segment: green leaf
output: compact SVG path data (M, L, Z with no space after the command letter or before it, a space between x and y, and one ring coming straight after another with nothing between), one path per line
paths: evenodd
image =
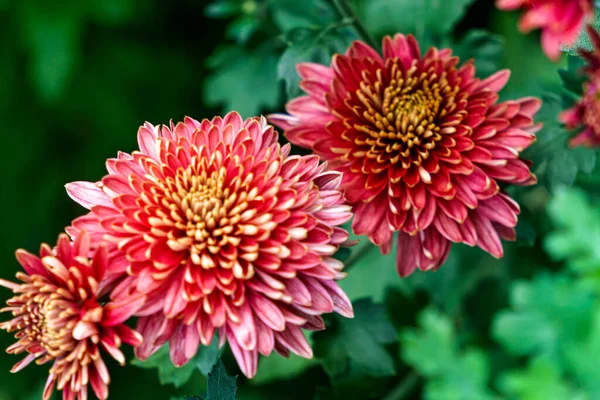
M573 389L561 376L561 372L556 363L549 359L543 358L536 358L525 369L512 371L503 375L500 379L499 386L502 392L511 398L517 398L521 400L552 400L575 399L576 394Z
M355 37L353 31L345 27L335 27L333 28L317 29L301 28L297 28L287 33L284 38L288 44L288 48L284 52L279 61L277 68L278 77L285 82L286 92L289 99L296 97L302 93L299 87L300 78L296 69L298 64L302 62L312 62L326 65L330 65L333 54L338 53L343 53Z
M558 72L564 85L566 89L574 93L582 93L582 86L585 80L585 75L581 73L581 69L585 64L582 58L574 56L568 56L568 64L567 68L559 69Z
M431 309L428 309L420 314L418 318L419 330L413 329L406 329L401 336L402 359L408 364L413 366L419 373L426 376L430 376L442 373L452 362L456 356L456 339L454 329L449 318Z
M157 368L159 379L161 385L172 384L177 388L187 383L196 369L206 376L211 370L220 353L218 347L217 340L215 337L210 346L200 346L196 355L188 363L181 367L175 367L170 360L169 349L169 345L164 345L154 354L145 361L133 360L132 364L142 368Z
M317 364L316 360L312 359L306 359L290 353L289 359L275 353L269 356L261 358L257 375L250 381L252 384L261 385L277 380L289 380L303 373L303 372Z
M63 94L80 56L81 45L80 41L83 24L83 11L78 7L67 7L55 9L48 9L31 5L26 5L23 12L22 25L24 36L31 54L30 73L35 87L41 99L50 103L57 101Z
M221 353L218 347L218 339L215 337L209 347L201 346L196 355L190 361L203 375L207 376L210 372L212 367L217 359L219 359Z
M483 30L471 30L454 45L450 44L448 47L452 48L454 54L460 58L462 63L470 59L474 59L478 77L487 77L498 71L500 68L505 45L505 41L502 37Z
M596 152L592 149L580 147L574 149L569 147L567 143L570 135L558 122L557 117L563 109L560 98L553 94L544 95L543 107L535 120L544 124L544 128L537 134L537 142L523 153L523 158L533 161L533 169L541 183L554 190L562 186L569 186L573 184L579 172L590 173L593 169L596 161Z
M267 0L274 21L278 28L283 32L287 32L294 29L299 28L319 29L337 21L337 16L333 8L324 0L311 0L310 6L301 1L293 0Z
M238 14L242 11L242 5L240 1L232 0L218 0L207 5L204 10L205 15L211 18L229 18Z
M585 388L589 399L595 399L600 398L600 381L598 378L598 362L600 355L600 308L597 307L593 319L593 324L588 336L583 342L571 345L566 348L566 358L568 362L567 368L576 379L581 387Z
M479 399L483 400L494 399L494 395L487 386L490 373L489 362L485 353L477 349L469 348L462 350L459 347L452 321L446 316L432 309L427 309L420 314L418 319L419 329L405 329L401 335L401 356L403 360L417 370L419 374L427 378L425 386L425 398L433 400L456 399Z
M466 351L462 356L458 358L447 372L438 378L427 381L425 389L425 399L433 400L464 399L491 400L497 398L487 386L487 382L489 378L489 363L485 353L477 350L472 349Z
M227 372L221 360L219 359L212 369L208 376L208 386L207 395L205 400L235 400L237 388L236 383L237 377L230 377Z
M421 45L427 47L431 44L437 42L453 30L454 26L462 19L468 7L472 4L474 0L418 0L371 0L364 3L364 21L370 31L378 35L394 34L395 32L410 33L415 34Z
M258 115L265 109L274 109L279 103L279 91L277 80L272 77L276 76L278 57L273 48L266 44L253 51L231 46L218 49L208 60L207 64L213 71L207 78L204 85L204 99L207 104L213 106L221 106L228 111L236 111L246 118Z
M515 355L545 355L556 359L560 358L561 345L576 342L586 335L590 325L589 317L594 305L594 297L590 289L573 280L563 276L540 275L530 282L518 282L512 287L511 298L512 309L499 312L494 321L492 331L494 337L511 353Z
M432 303L449 315L460 314L463 306L463 299L477 288L482 281L489 278L495 278L501 276L504 267L501 261L493 259L487 255L482 253L476 249L472 249L465 246L453 246L448 259L440 270L423 273L415 273L403 280L414 290L425 290L431 299Z
M246 15L238 18L228 25L226 35L228 38L236 40L238 43L242 44L248 42L253 33L260 27L261 22L254 16L250 15Z
M548 203L548 213L551 220L558 229L546 236L544 244L547 251L555 260L567 260L569 265L580 274L597 274L600 270L600 214L596 208L591 206L584 192L578 189L570 188L561 188Z
M394 363L392 358L383 346L395 342L395 332L382 306L374 303L368 299L364 299L354 302L354 308L355 318L347 319L335 315L329 317L327 322L328 330L313 333L315 356L322 362L327 373L333 378L342 377L352 364L365 375L377 377L386 376L391 376L395 374Z

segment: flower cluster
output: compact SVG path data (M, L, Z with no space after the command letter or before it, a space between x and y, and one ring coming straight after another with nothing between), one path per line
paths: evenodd
M569 141L572 146L600 147L600 38L600 34L594 29L590 27L588 33L592 43L594 46L594 50L582 52L582 56L587 60L588 64L584 69L586 76L586 80L583 85L583 96L572 108L563 112L560 116L560 120L568 129L580 129L580 132Z
M353 217L352 228L357 235L365 235L386 254L392 250L395 235L399 276L439 268L447 258L452 242L478 246L495 257L503 256L501 239L514 240L519 206L503 189L508 185L532 185L537 180L519 154L534 142L539 126L532 121L541 104L535 97L498 102L498 93L510 78L507 70L480 80L471 60L461 65L449 49L430 48L423 56L414 37L400 34L383 39L383 55L362 42L355 42L344 55L335 55L330 66L306 63L297 66L306 95L289 101L286 114L269 117L293 144L313 150L314 155L291 155L291 145L280 146L277 133L264 117L244 120L236 113L199 121L189 118L170 126L145 124L138 129L139 150L107 160L107 175L97 182L68 183L67 194L90 212L74 220L53 248L43 244L39 257L18 250L16 257L26 271L16 274L21 283L0 280L15 295L1 311L14 315L0 327L16 334L17 342L7 351L26 355L12 370L17 371L36 359L38 364L52 362L44 399L57 387L65 400L87 400L89 383L98 399L108 398L109 375L101 355L104 352L123 364L122 344L134 346L136 356L143 361L168 342L172 364L182 367L217 336L221 346L227 343L246 377L256 375L259 354L313 356L303 331L325 329L323 314L335 312L351 319L353 305L336 282L345 276L343 263L333 257L339 247L353 244L343 225ZM596 85L592 79L587 87L589 94L565 120L572 125L586 123L585 140L596 134ZM595 76L600 57L590 53L590 74ZM573 21L581 19L586 9L570 9ZM550 30L550 44L566 41ZM503 8L521 5L522 1L501 1ZM135 330L124 324L132 317L138 318ZM541 11L529 9L530 20Z
M535 29L542 29L542 47L547 56L553 60L559 60L561 53L561 47L571 45L576 41L586 21L593 20L594 14L593 0L496 0L497 7L504 10L516 10L524 7L525 11L519 23L519 27L522 32L528 32Z
M478 246L498 258L504 253L500 239L514 240L519 206L501 189L500 184L532 185L537 180L519 154L535 140L534 133L541 127L533 123L533 117L541 105L537 99L526 98L498 103L498 92L508 81L509 71L501 71L483 80L476 78L474 65L470 62L458 67L459 60L447 49L430 49L423 57L413 36L398 35L383 40L383 57L362 42L355 42L345 55L335 55L330 67L310 63L300 64L297 69L302 78L301 86L307 94L288 103L287 110L290 115L273 115L271 121L286 131L287 138L294 144L311 149L328 162L330 167L343 173L342 187L355 212L352 228L358 235L366 235L387 254L392 248L393 234L397 232L397 270L402 277L417 269L427 270L439 268L447 257L452 242Z

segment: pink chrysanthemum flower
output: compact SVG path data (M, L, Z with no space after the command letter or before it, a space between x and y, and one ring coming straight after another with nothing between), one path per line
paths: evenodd
M501 71L484 80L475 78L475 68L470 61L457 69L458 59L448 50L430 49L423 58L414 37L399 34L383 41L383 58L364 42L355 42L344 55L334 55L331 67L310 63L299 64L298 71L302 78L301 88L308 94L288 102L287 109L290 115L273 115L270 121L286 131L287 138L294 144L311 149L328 162L331 168L343 173L342 189L355 210L353 228L356 234L366 235L386 253L391 250L393 233L398 232L397 268L401 276L409 275L417 268L428 270L438 268L446 259L452 242L478 246L497 257L504 255L500 238L514 239L519 206L500 189L499 183L529 185L537 182L527 163L519 158L519 153L535 140L533 118L541 103L533 98L497 103L499 90L507 83L509 71Z
M138 347L142 342L142 336L123 323L140 307L144 300L140 295L125 303L102 302L107 290L103 280L109 261L105 247L100 247L90 260L90 236L83 231L72 243L64 233L60 235L55 250L43 243L38 257L23 250L16 251L17 258L25 271L17 273L17 278L23 283L15 283L0 279L0 285L12 290L15 296L8 300L8 306L0 311L13 313L14 319L0 324L0 328L9 332L16 331L17 342L7 349L8 354L28 354L12 368L12 372L17 372L35 360L37 364L53 362L44 392L44 400L50 399L55 385L62 391L64 400L87 400L89 383L98 398L105 400L108 396L109 373L101 356L102 348L121 364L125 363L124 354L118 349L124 343Z
M343 264L331 257L348 238L347 232L338 226L351 219L351 212L338 188L342 176L337 172L327 172L316 156L289 156L290 145L279 147L277 134L264 118L243 121L237 113L200 122L189 118L176 125L157 127L147 123L137 132L140 150L108 161L109 174L98 183L78 182L66 186L72 198L91 210L89 214L75 221L71 230L92 229L97 238L111 242L125 254L130 276L114 290L114 297L127 296L133 288L149 297L140 315L138 328L146 340L135 352L143 360L169 340L171 359L175 365L183 365L196 354L199 343L209 345L216 329L221 343L228 342L244 374L250 378L256 373L258 353L268 355L274 350L286 356L291 352L310 359L312 351L301 329L315 330L324 328L321 314L335 311L347 317L352 317L352 304L334 281L343 277Z
M582 52L583 57L587 60L588 64L584 69L588 79L583 83L583 96L574 107L563 112L559 117L560 121L569 129L582 129L580 133L573 137L570 141L570 146L600 147L600 34L589 26L588 33L594 46L594 51Z
M516 10L524 7L525 11L519 23L519 28L524 34L538 28L542 30L542 47L547 56L553 60L559 60L561 53L561 47L572 45L577 39L586 21L592 20L594 16L593 0L497 0L496 4L499 9L506 10Z

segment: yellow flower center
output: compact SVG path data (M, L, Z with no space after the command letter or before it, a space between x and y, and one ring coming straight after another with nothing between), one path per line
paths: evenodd
M434 67L418 75L416 64L403 74L397 59L391 67L391 79L385 88L381 81L381 71L377 75L379 79L374 83L370 83L366 74L356 94L362 105L360 112L368 124L355 123L353 128L366 134L363 139L356 139L355 144L367 147L364 155L381 163L395 163L402 161L404 167L409 167L411 163L418 165L429 156L429 152L442 137L442 129L437 122L455 108L454 99L459 91L458 85L453 86L448 82L445 71L438 77ZM404 166L406 158L411 161Z

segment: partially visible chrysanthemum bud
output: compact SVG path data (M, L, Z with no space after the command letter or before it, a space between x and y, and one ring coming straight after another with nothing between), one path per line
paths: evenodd
M542 30L542 47L546 55L551 59L557 61L560 57L562 47L572 45L577 39L584 26L585 22L593 20L594 14L593 0L497 0L496 4L499 9L506 10L516 10L524 7L525 11L519 23L519 28L524 34L538 28Z
M179 366L185 364L196 354L199 344L209 345L217 329L221 343L228 342L244 374L250 378L256 373L258 354L268 355L274 350L286 356L290 351L310 359L312 351L302 331L324 329L321 314L335 311L345 316L352 317L352 305L335 281L343 277L343 265L331 256L348 240L348 233L338 226L351 219L351 210L338 189L341 179L340 172L327 172L317 156L289 156L290 145L282 147L277 143L277 134L264 118L244 120L236 113L199 122L190 118L176 125L157 127L147 123L138 132L140 150L108 161L109 174L98 183L78 182L66 186L72 198L91 210L90 214L75 221L69 232L75 233L82 228L91 229L96 237L109 241L125 255L130 276L115 289L113 296L126 298L130 293L143 293L149 298L141 312L138 327L146 341L135 352L143 360L169 340L172 361Z
M302 79L300 86L308 94L290 101L287 106L288 115L273 115L269 119L284 131L291 143L310 149L327 161L330 168L343 173L342 189L355 210L353 228L356 234L366 235L387 254L391 249L393 232L398 232L397 270L402 277L408 275L416 269L427 270L438 268L447 257L452 242L478 246L496 257L504 255L500 238L514 240L519 207L500 187L500 183L531 185L537 180L519 154L533 142L539 126L533 124L533 117L540 107L540 101L532 97L498 103L498 93L509 80L509 71L501 71L483 80L476 78L474 66L470 61L458 68L459 59L448 50L432 48L422 57L415 37L398 34L394 38L386 37L383 42L383 57L363 42L355 42L344 55L335 55L330 67L311 63L300 64L297 68Z
M11 332L16 331L17 341L6 350L12 354L25 354L24 358L13 367L12 372L17 372L35 360L37 364L52 363L44 392L44 400L50 398L55 385L63 392L63 400L87 400L89 383L98 398L106 399L108 395L109 374L101 354L104 350L121 364L125 363L124 355L119 349L123 343L138 347L142 342L142 335L123 324L144 302L142 295L123 303L109 302L105 304L102 283L105 272L109 267L106 247L100 247L90 260L90 238L86 232L81 232L72 243L65 234L60 235L56 248L52 249L47 245L41 245L40 258L23 250L17 251L17 258L25 271L17 273L18 283L0 280L0 285L12 290L15 295L7 302L8 306L0 311L12 313L14 319L0 324L0 328Z

